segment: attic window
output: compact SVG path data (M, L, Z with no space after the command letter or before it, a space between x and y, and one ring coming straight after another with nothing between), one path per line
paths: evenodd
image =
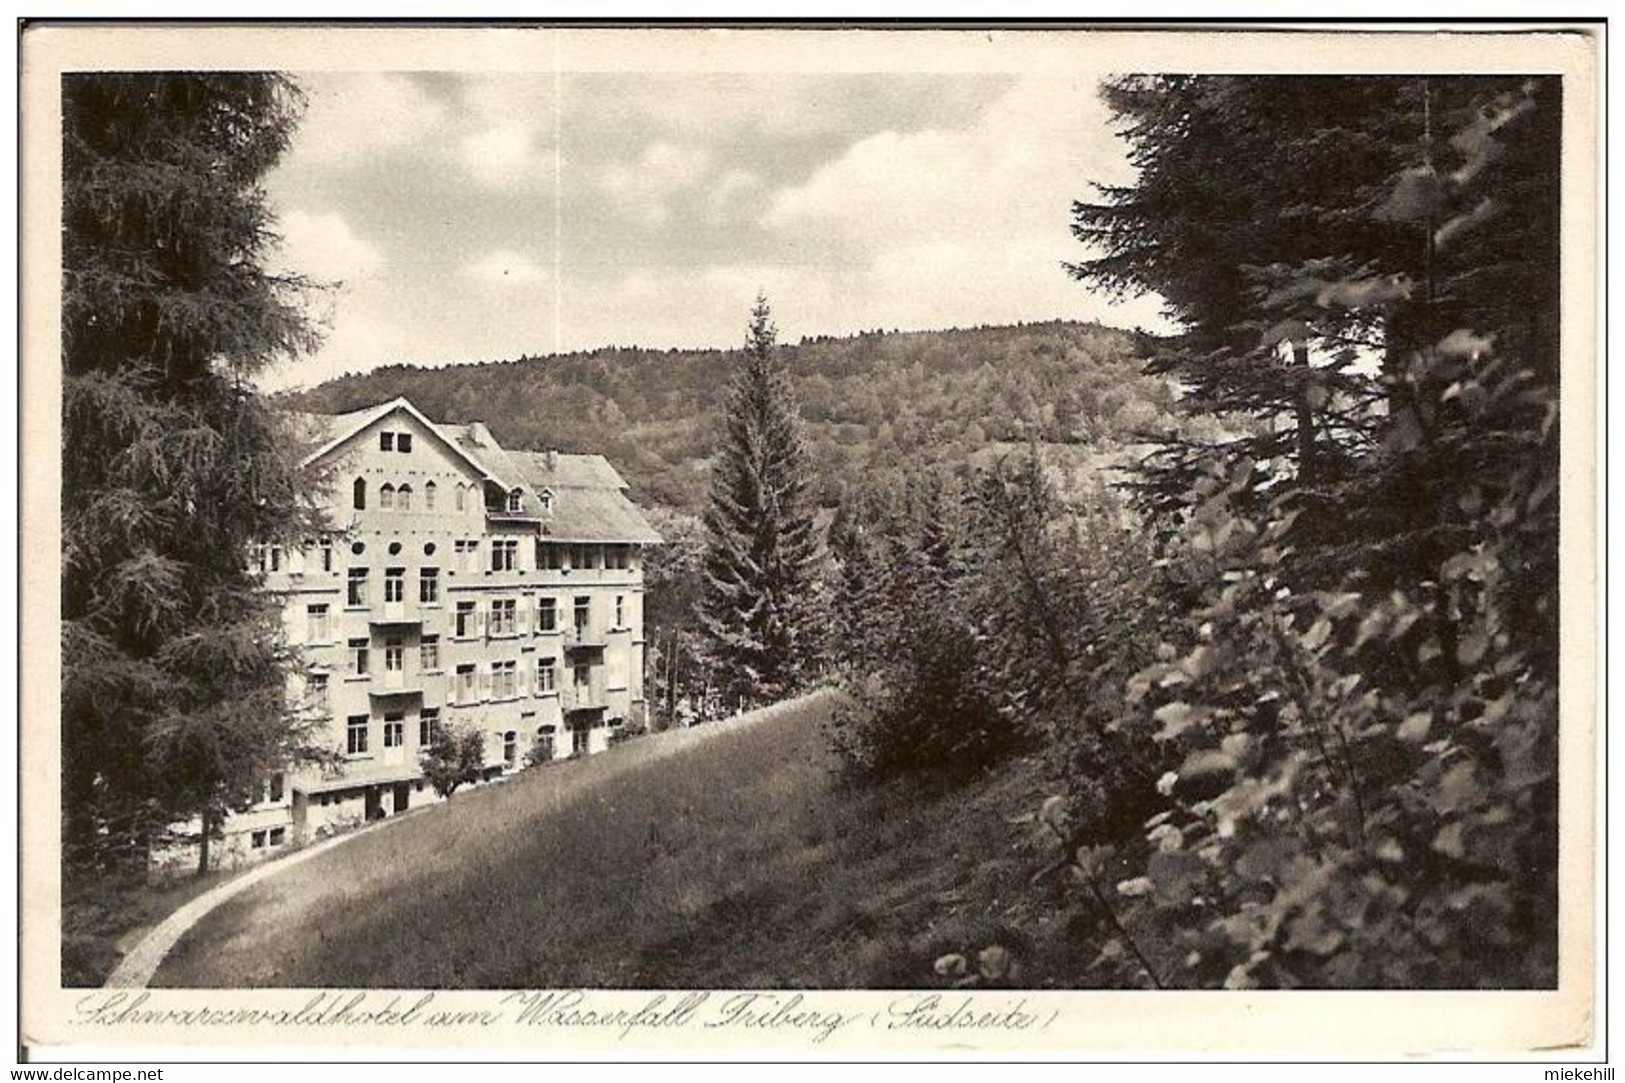
M553 496L550 490L544 489L538 493L538 499L542 512L547 513L551 511Z
M392 432L380 432L380 449L383 451L393 451L395 447L395 434Z
M412 451L412 435L409 433L401 433L396 435L396 450L403 453Z
M522 491L516 487L508 493L507 502L507 510L511 513L517 513L521 511L522 507Z

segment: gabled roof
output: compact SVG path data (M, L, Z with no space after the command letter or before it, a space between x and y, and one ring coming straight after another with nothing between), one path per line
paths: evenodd
M340 415L329 415L326 419L329 425L327 441L303 459L305 465L327 456L375 422L398 410L408 413L457 456L465 461L482 477L507 489L512 486L508 478L518 479L511 469L505 474L496 470L482 457L477 457L465 443L429 419L403 396L377 406Z
M482 423L434 423L403 397L373 407L336 415L300 415L310 438L320 446L303 460L308 464L330 454L377 421L397 410L405 411L485 479L509 492L518 487L522 494L521 515L539 522L543 536L562 541L658 544L663 540L627 495L628 486L609 461L600 455L508 450L500 446ZM538 496L544 490L553 495L549 507L544 509Z

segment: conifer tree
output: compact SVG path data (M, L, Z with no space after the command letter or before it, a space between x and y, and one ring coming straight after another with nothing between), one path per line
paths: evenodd
M818 546L809 499L809 472L792 391L776 350L776 334L766 296L759 296L752 314L746 344L729 392L724 432L717 453L705 521L708 533L702 618L717 682L727 704L771 701L796 689L809 668L809 623Z
M261 263L274 236L261 182L286 147L298 114L298 88L281 76L264 73L69 74L62 82L64 124L62 714L64 855L69 876L140 866L171 824L197 819L203 825L201 867L207 867L209 835L229 811L247 805L269 774L310 753L307 725L285 704L287 653L279 645L280 603L264 593L249 560L255 543L299 543L315 525L304 479L276 416L245 381L256 369L314 345L300 302L306 281L270 274Z

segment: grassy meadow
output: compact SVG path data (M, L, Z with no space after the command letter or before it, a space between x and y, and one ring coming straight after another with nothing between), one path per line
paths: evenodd
M987 940L1018 909L1030 927L1035 893L1026 880L1044 859L1031 826L1011 823L1040 799L1021 764L949 793L918 780L853 790L836 778L821 727L837 700L828 692L772 712L767 717L645 737L591 758L534 770L508 783L467 792L270 878L212 912L182 940L154 979L159 986L564 987L917 987L937 983L930 964L940 952Z

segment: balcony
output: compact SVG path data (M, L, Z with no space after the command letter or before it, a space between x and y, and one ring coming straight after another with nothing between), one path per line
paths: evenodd
M603 630L592 624L578 622L566 626L564 633L564 644L567 649L576 649L587 650L604 648L607 644L607 639Z
M374 674L368 689L369 695L376 697L409 696L421 696L423 692L423 679L421 671L412 671L383 669Z
M370 624L377 625L422 624L423 617L417 606L401 601L386 602L371 611L368 618Z
M565 712L582 711L600 711L607 708L607 699L603 688L595 684L586 686L572 685L565 687L561 693L561 707Z

